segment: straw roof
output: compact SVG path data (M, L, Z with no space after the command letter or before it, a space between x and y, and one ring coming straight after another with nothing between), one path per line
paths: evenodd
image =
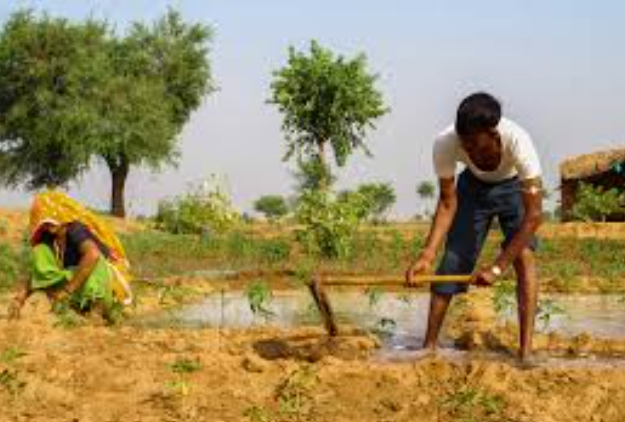
M560 168L561 175L563 180L572 179L579 179L605 172L617 164L621 163L625 163L625 147L621 148L582 155L568 159L561 163Z

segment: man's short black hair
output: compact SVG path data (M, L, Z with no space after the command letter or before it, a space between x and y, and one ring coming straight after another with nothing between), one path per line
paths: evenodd
M466 97L460 104L457 111L456 121L455 125L456 133L460 136L467 136L486 131L496 128L501 118L502 111L500 102L490 94L482 92L478 92Z

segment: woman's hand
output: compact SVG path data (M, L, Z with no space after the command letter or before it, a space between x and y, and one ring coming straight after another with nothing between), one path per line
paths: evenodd
M8 311L8 318L11 320L16 320L20 318L21 310L25 303L25 299L24 299L20 296L16 296L13 300L9 306Z
M64 286L64 287L56 289L48 293L49 298L55 303L63 302L64 301L71 296L72 293L67 289L67 286Z

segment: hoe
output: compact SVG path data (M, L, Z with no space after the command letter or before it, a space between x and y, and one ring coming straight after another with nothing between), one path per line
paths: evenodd
M396 278L388 278L380 277L368 279L349 277L331 278L329 277L323 280L317 274L312 278L308 286L318 309L323 323L327 332L331 336L337 336L339 333L332 308L328 297L324 289L325 286L346 286L388 287L405 287L404 281ZM440 283L444 282L469 283L471 279L471 275L420 275L413 278L416 283Z

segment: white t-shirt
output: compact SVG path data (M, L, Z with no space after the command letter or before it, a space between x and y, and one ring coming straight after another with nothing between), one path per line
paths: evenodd
M496 170L487 172L481 170L475 166L461 146L461 141L457 134L453 125L449 127L439 134L435 140L433 149L434 169L439 178L450 178L455 176L457 162L465 164L476 177L483 181L493 183L508 179L518 175L521 181L538 177L542 174L540 162L531 138L527 132L514 122L502 117L497 127L502 143L502 155L500 163Z

